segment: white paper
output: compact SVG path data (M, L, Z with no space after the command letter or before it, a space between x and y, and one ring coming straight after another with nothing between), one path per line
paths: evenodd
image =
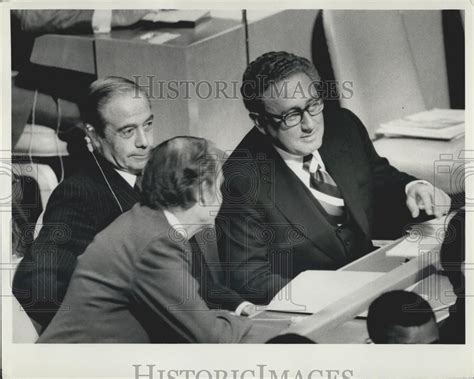
M383 123L377 131L378 134L382 134L388 136L400 136L449 140L464 135L465 129L464 110L440 109L434 109L418 113L399 119Z
M142 18L142 20L156 22L176 23L179 22L195 22L204 17L210 15L210 10L186 10L160 10L149 13Z
M310 270L301 273L296 277L275 296L267 307L267 311L276 311L296 313L308 313L312 314L321 310L336 301L378 278L385 273L377 272L349 271Z
M404 257L409 259L418 257L421 254L431 250L438 251L445 237L446 231L450 220L454 216L455 212L452 212L445 217L438 219L434 219L414 226L404 240L389 250L386 254L387 257Z

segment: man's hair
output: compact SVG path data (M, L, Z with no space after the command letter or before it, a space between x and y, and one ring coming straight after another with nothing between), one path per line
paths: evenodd
M367 323L367 327L370 338L375 343L386 343L387 330L395 326L410 327L423 325L430 321L435 319L434 313L429 303L416 293L402 290L397 290L384 293L372 302L368 310Z
M466 236L465 231L465 210L459 210L450 221L446 231L445 238L440 250L440 256L441 264L447 275L456 293L461 295L464 291L464 277L461 271L461 265L465 260L465 240Z
M80 107L82 121L84 125L89 124L93 126L99 136L104 137L104 132L106 121L103 116L102 111L106 104L112 99L117 96L132 93L137 97L142 96L146 97L149 102L149 100L145 91L132 81L122 77L110 76L105 78L96 80L90 85L86 96Z
M166 209L175 208L190 209L199 199L199 192L203 183L210 187L216 184L216 178L221 167L220 160L221 151L205 139L194 137L175 137L164 142L153 149L149 160L145 168L142 183L142 204L154 209Z
M263 108L261 99L265 91L272 85L295 74L302 73L306 74L315 84L320 81L320 77L313 64L308 59L283 51L278 52L268 52L262 55L250 63L243 75L242 84L240 89L245 106L249 112L260 112Z

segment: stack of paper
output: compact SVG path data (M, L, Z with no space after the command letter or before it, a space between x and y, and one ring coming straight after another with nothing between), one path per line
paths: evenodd
M321 310L336 301L378 278L385 273L377 272L347 271L330 271L322 270L314 271L310 270L301 273L296 277L275 296L266 309L268 311L274 311L312 314Z
M265 310L270 311L305 314L315 314L335 302L377 279L387 273L377 272L345 271L322 271L306 271L301 273L296 277L276 295ZM435 314L437 323L449 316L449 307L455 303L456 297L447 277L439 275L431 275L426 278L410 286L405 290L417 293L429 302ZM358 315L359 318L367 318L367 310ZM444 291L442 295L439 291Z
M451 219L456 213L452 212L443 218L430 220L413 226L406 237L398 244L386 252L386 257L403 257L409 259L415 258L422 254L432 250L438 253L447 232L447 227Z
M375 133L389 137L398 136L446 140L450 140L464 135L465 127L464 110L444 109L434 109L422 112L396 120L381 124L380 128Z

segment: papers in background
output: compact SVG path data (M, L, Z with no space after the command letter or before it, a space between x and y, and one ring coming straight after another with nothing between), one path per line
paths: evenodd
M447 227L451 219L456 213L452 212L445 217L439 219L435 219L413 226L407 236L398 244L385 253L387 257L402 257L410 259L418 257L421 254L431 250L439 251L447 230Z
M169 41L179 37L181 35L176 33L160 32L150 32L143 34L140 38L140 39L152 44L162 44Z
M422 112L396 120L390 121L386 123L382 123L380 127L375 133L386 136L398 136L425 138L433 139L448 140L462 136L465 132L465 114L464 110L446 109L434 109Z
M210 10L186 10L178 9L176 10L157 10L147 14L141 19L144 21L156 22L171 23L187 23L196 24L200 21L205 18L210 17Z
M296 277L275 296L267 307L266 311L275 311L297 313L316 313L336 301L378 278L385 273L378 272L344 271L309 270L301 273Z

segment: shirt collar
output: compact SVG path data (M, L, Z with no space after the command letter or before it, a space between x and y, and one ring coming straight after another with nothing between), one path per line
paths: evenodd
M178 233L185 238L187 238L186 234L180 226L182 226L182 224L174 214L169 211L165 209L166 210L163 210L164 215L168 222L171 227Z
M288 166L296 165L301 166L303 162L304 157L292 154L274 145L273 145L276 150ZM314 160L319 163L322 169L325 170L325 166L320 155L318 150L316 150L312 153Z
M127 172L116 169L114 170L133 188L135 185L137 178L137 176Z

